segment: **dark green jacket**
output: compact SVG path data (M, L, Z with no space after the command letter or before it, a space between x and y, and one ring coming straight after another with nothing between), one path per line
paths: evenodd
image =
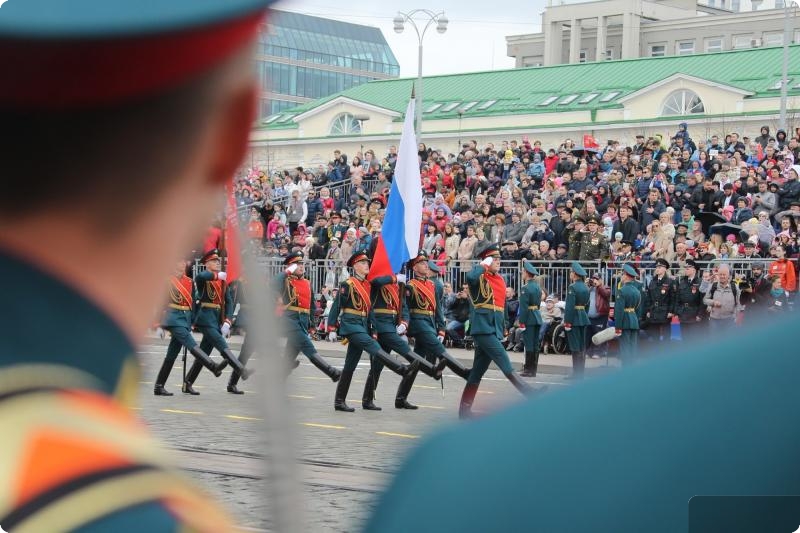
M436 283L432 279L430 284L424 284L428 287L432 287L435 301L435 309L432 310L427 297L418 287L417 283L409 282L406 286L406 292L405 301L407 308L409 319L409 332L413 336L418 329L423 329L434 332L438 335L444 335L445 327L445 323L442 297L443 291L437 290ZM417 311L425 311L423 314Z
M638 310L641 305L642 294L640 290L635 286L634 282L628 282L618 291L617 298L615 305L615 325L616 329L627 330L639 330L639 323ZM625 311L625 309L632 309L632 311Z
M507 306L503 306L502 310L489 308L484 306L494 306L495 301L493 285L487 277L491 276L502 281L502 277L498 274L491 274L480 264L476 264L466 276L466 280L469 285L472 303L470 318L470 331L471 335L492 334L501 340L505 335L505 326L507 318ZM505 301L505 284L503 280L502 284L503 290L503 301Z
M373 321L371 307L369 282L359 282L354 276L340 283L338 295L334 301L328 319L329 327L338 323L338 335L345 336L355 333L364 333L371 334L371 322Z
M687 276L682 276L678 282L677 286L675 306L675 312L682 323L688 323L697 322L697 317L702 317L705 310L703 302L703 294L700 290L700 286L702 281L699 276L695 276L695 278L690 280Z
M398 322L398 318L397 314L391 314L386 311L397 311L399 306L400 321L408 324L409 320L408 313L408 309L404 297L402 306L397 302L393 301L397 296L399 299L399 288L396 283L396 278L393 276L383 276L374 278L371 282L372 310L373 314L372 316L374 328L377 333L395 333ZM390 290L391 285L398 288L397 295L395 295L395 291Z
M588 289L584 282L580 280L575 282L568 287L565 305L564 322L576 326L585 326L590 325L590 321L587 312L590 301L590 294ZM581 310L575 308L583 306Z
M533 280L529 280L522 289L519 300L519 309L518 320L519 324L529 326L542 325L543 322L539 308L541 304L541 297L542 293L539 284ZM537 308L534 310L529 308L533 306Z
M225 319L232 320L233 312L233 300L231 292L227 288L227 283L215 279L215 274L207 270L199 273L195 276L195 285L198 292L198 298L200 305L196 312L195 321L195 325L199 327L219 327L223 320L221 314L222 308L207 307L202 304L219 304L220 300L224 301L224 305ZM217 293L224 286L224 294L221 299Z

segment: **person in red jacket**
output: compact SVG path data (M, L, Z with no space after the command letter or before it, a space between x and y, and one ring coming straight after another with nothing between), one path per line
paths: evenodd
M787 291L791 293L795 292L797 288L797 279L794 264L785 258L785 250L782 245L776 244L771 249L771 253L777 259L769 264L768 272L768 276L778 276L781 280L781 286Z
M547 155L544 159L545 171L545 177L550 176L555 170L559 161L558 155L556 153L554 149L550 149Z

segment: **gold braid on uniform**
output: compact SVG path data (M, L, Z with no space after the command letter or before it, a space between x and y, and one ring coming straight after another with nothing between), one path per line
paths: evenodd
M475 305L481 304L485 304L494 305L493 293L492 295L491 285L486 281L484 276L481 276L479 282L479 298L483 299L475 302L474 301Z
M352 304L354 309L358 311L366 312L368 308L366 302L360 297L359 292L354 286L354 282L348 279L347 282L350 286L350 296Z
M422 310L428 310L428 305L427 300L422 296L419 290L415 286L412 293L414 300L415 305L416 303L416 308Z
M206 282L206 290L211 301L211 302L215 302L217 298L217 294L213 284L212 282Z
M394 294L389 289L385 286L381 288L381 294L387 304L388 308L395 309L399 308L399 302L394 300Z
M182 295L178 289L170 282L169 291L169 295L171 303L178 304L183 304L183 299Z
M297 299L296 290L292 283L290 281L289 276L286 276L285 283L285 291L288 302L287 300L284 305L289 306L294 305Z

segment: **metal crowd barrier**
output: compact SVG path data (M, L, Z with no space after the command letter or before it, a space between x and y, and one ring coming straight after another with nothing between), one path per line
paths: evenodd
M348 198L353 191L351 178L343 181L312 187L318 198L321 189L325 188L329 189L331 198L335 198L335 191L340 191L340 197L344 198ZM367 196L371 195L378 182L377 180L363 180L361 186ZM291 195L281 195L281 196L269 198L273 205L280 205L285 208ZM239 212L245 211L249 211L253 204L236 206Z

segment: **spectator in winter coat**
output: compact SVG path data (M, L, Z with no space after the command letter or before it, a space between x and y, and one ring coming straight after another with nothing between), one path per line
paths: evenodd
M642 205L640 209L639 220L640 227L648 227L653 221L658 219L662 212L666 210L665 204L660 199L660 192L656 189L651 189L648 194L647 200Z
M767 126L762 126L760 131L761 135L755 138L755 142L759 144L762 149L766 149L767 145L768 145L770 140L775 140L769 133L771 129Z
M629 206L625 205L620 207L620 218L615 223L613 227L613 234L620 232L623 234L622 241L634 242L637 239L640 232L640 227L636 220L631 219L631 209Z

